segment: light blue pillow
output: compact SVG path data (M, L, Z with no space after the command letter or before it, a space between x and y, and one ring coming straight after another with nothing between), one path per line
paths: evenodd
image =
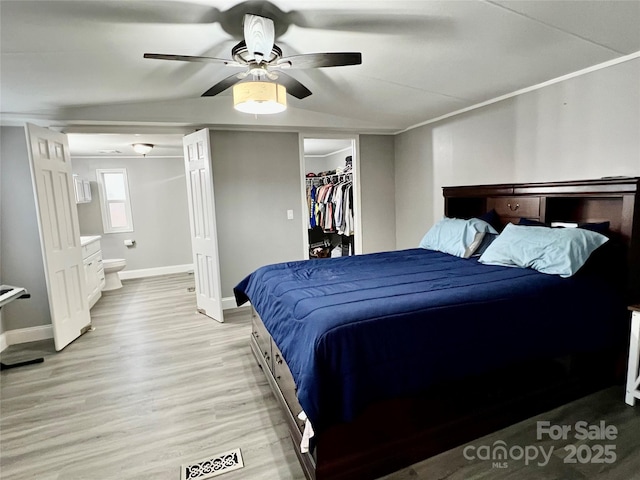
M607 237L595 232L578 228L556 228L525 226L520 226L508 224L503 231L493 242L480 257L478 261L484 264L532 268L540 272L548 274L556 274L562 277L570 277L580 269L594 250L609 240Z
M439 251L464 258L469 258L480 245L486 233L497 234L497 231L485 221L475 218L466 220L462 219L450 218L445 217L437 223L428 231L419 244L420 248Z

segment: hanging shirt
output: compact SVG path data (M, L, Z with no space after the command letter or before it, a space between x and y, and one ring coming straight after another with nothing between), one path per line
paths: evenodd
M309 228L313 228L317 225L316 220L316 216L315 212L316 208L316 198L317 190L315 185L312 185L308 196L309 202Z

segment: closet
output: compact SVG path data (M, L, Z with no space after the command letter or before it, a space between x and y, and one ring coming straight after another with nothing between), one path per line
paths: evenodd
M308 231L309 259L347 256L355 254L355 222L354 183L353 142L349 139L305 139L305 186L307 227Z

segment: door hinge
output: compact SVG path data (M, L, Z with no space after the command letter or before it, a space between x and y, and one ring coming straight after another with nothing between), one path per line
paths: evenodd
M96 329L91 325L93 324L89 324L87 325L81 329L80 334L81 335L82 335L90 331L94 331Z

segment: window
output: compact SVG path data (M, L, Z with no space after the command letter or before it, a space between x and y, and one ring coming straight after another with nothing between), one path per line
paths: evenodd
M133 227L130 200L126 169L123 168L119 169L97 169L96 173L99 190L102 214L104 233L133 232Z

